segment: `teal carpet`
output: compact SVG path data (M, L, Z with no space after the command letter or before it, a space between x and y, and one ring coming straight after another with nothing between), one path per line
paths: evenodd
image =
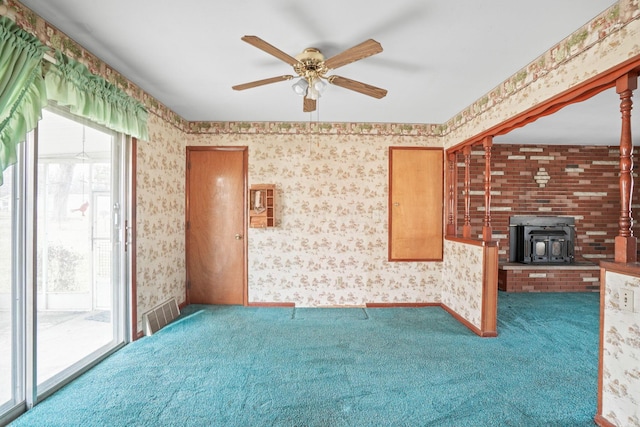
M12 426L498 426L592 426L596 409L599 295L586 293L550 294L499 294L499 338L478 338L439 307L420 308L368 309L256 308L220 306L189 306L181 318L151 337L145 337L125 347L15 421Z

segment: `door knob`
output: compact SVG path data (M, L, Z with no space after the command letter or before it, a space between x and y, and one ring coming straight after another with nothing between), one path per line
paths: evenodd
M241 234L235 234L235 239L237 240L241 240L243 238Z

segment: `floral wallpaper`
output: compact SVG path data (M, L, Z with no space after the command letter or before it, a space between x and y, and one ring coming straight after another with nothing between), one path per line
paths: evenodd
M607 421L617 426L640 426L640 278L611 271L607 271L605 277L604 307L605 311L603 330L604 334L603 338L604 346L603 356L602 415ZM623 289L633 291L635 298L635 312L623 311L620 304L620 293Z
M249 230L249 301L290 302L305 306L361 305L367 302L442 302L474 325L480 325L479 271L482 247L451 241L445 242L443 263L391 263L387 261L386 207L388 147L392 145L452 147L640 53L640 0L621 0L496 87L444 124L244 123L187 122L68 37L15 0L5 0L19 26L36 35L46 44L87 65L89 69L144 103L150 111L149 140L138 142L137 210L137 257L138 315L172 296L183 302L185 289L184 238L184 170L186 145L245 145L249 147L249 183L276 183L278 200L278 228ZM604 356L603 416L617 425L639 425L638 398L640 371L638 314L621 313L615 305L616 292L621 286L634 288L639 296L638 279L607 272Z
M388 253L387 203L388 193L388 148L393 145L408 146L436 146L438 139L419 137L360 136L350 135L339 138L329 135L259 135L251 136L237 135L198 135L191 138L190 145L232 145L249 147L249 185L267 183L276 185L276 228L248 229L248 284L249 302L292 302L299 306L357 306L372 302L433 302L439 300L442 265L438 262L409 263L387 261Z
M640 0L621 0L534 60L457 115L442 126L445 149L472 138L481 132L505 121L519 113L523 112L631 58L640 54Z
M479 330L483 329L481 319L483 260L484 248L480 245L476 245L449 240L444 241L444 264L441 302L462 317Z
M181 131L155 116L150 114L149 127L149 141L137 141L136 207L137 225L136 235L137 257L136 271L138 330L142 330L141 321L143 313L173 297L181 304L185 299L185 234L184 225L185 197L184 193L185 179L185 136Z
M638 20L640 16L640 2L636 0L620 0L609 8L498 85L445 123L439 124L412 124L322 123L320 131L330 133L352 133L359 134L371 132L390 135L395 134L431 136L443 136L453 133L459 134L449 141L454 144L475 134L464 131L474 129L478 118L487 116L495 118L503 111L502 105L509 109L526 104L530 106L625 60L640 52L640 45L634 41L638 39ZM262 131L269 133L281 133L294 132L307 124L275 123L264 124L217 122L188 122L85 49L16 0L5 0L11 15L22 28L35 34L47 46L57 49L86 65L93 72L104 77L110 82L145 104L149 111L187 133L234 133ZM548 82L559 78L563 80L562 84Z

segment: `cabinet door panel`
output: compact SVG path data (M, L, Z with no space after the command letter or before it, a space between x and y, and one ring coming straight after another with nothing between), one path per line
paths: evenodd
M390 147L389 224L389 261L442 260L443 234L443 149L412 147Z

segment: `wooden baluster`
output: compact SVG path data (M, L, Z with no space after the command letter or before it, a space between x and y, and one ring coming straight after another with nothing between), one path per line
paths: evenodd
M456 198L457 176L456 152L449 152L447 155L449 179L448 180L448 198L447 202L448 210L448 217L446 231L447 236L456 236Z
M483 241L487 242L492 240L492 236L491 215L490 211L491 203L491 153L493 142L493 136L488 136L483 139L483 144L485 160L484 189L485 210L484 223L482 231Z
M470 211L470 176L471 154L471 146L469 145L464 147L463 152L464 156L465 170L464 193L465 197L465 209L463 231L463 238L471 238Z
M615 262L630 263L637 261L637 240L633 233L631 209L633 186L633 160L632 155L633 147L631 135L631 116L633 91L637 88L637 74L628 74L616 80L616 91L619 95L621 100L620 107L622 118L620 145L620 172L619 183L621 208L619 222L619 233L615 240Z

